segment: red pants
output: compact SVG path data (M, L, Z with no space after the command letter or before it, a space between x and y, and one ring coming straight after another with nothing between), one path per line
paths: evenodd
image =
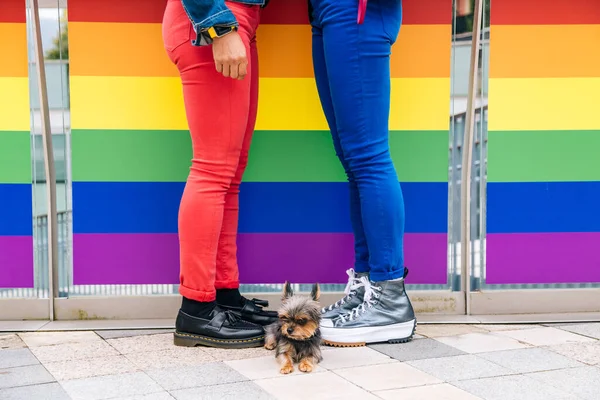
M190 45L195 33L180 0L169 0L163 19L163 40L168 55L179 71L182 83L185 108L193 146L192 164L179 209L180 275L180 292L184 297L199 301L213 301L216 297L216 288L239 288L236 240L237 236L239 205L239 188L246 165L256 118L258 98L258 59L255 34L259 24L260 7L231 2L226 3L238 20L240 35L245 44L249 61L248 74L243 81L224 77L216 71L211 46L198 47Z

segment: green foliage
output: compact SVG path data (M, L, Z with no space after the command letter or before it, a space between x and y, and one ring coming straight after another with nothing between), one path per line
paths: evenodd
M68 31L67 16L66 9L60 19L60 27L58 35L53 40L53 47L46 52L46 59L53 60L68 60L69 56L68 47Z

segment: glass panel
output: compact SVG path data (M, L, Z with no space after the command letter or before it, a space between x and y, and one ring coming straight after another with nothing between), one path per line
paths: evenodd
M0 298L31 297L43 297L47 296L34 274L32 206L32 180L30 120L28 88L31 84L28 79L28 30L26 8L24 0L1 0L0 5L0 51L3 55L0 65L0 291Z
M474 0L455 0L455 12L453 38L453 76L450 150L451 155L450 176L450 244L451 264L454 271L453 287L460 288L461 282L460 226L461 222L461 183L463 148L463 141L465 132L472 40L474 9ZM488 87L487 83L489 56L489 0L484 0L484 11L477 76L478 81L475 107L475 123L472 173L473 177L471 188L471 290L477 290L482 263L485 258L483 251L485 236L484 222L485 208L485 169L486 161L485 150L487 146L487 122L488 114L487 97Z
M64 0L44 0L39 2L39 10L46 76L50 119L57 183L58 241L58 259L60 272L70 268L70 233L70 173L68 164L69 160L70 126L68 76L68 47L66 25L66 5ZM29 44L30 74L30 90L32 121L32 144L35 252L35 283L47 291L48 287L48 229L47 184L45 175L42 130L42 126L35 59L34 37L31 8L31 1L28 1ZM59 298L66 295L64 278L70 275L59 274Z
M597 246L600 228L597 200L599 191L598 144L600 121L597 110L600 96L596 83L600 73L588 74L588 68L598 68L588 49L588 42L579 38L592 36L598 25L589 25L591 16L600 15L600 2L575 1L570 7L579 11L571 16L563 14L559 3L546 2L541 9L533 7L523 8L520 1L491 1L493 24L491 54L485 55L492 72L489 78L492 116L490 133L491 151L488 161L486 146L482 148L482 158L488 162L482 176L487 183L481 192L481 202L488 205L481 213L482 264L477 272L480 279L474 285L486 290L515 289L600 288L599 260ZM484 135L488 135L486 123Z
M144 53L149 59L134 59L136 55L121 48L131 44L117 39L118 24L104 26L88 0L69 0L69 10L77 9L77 29L72 29L69 36L72 43L89 43L70 49L71 87L63 86L61 90L71 91L64 106L66 116L70 103L74 103L73 146L73 267L70 263L70 242L65 242L65 261L61 263L61 291L70 295L124 295L173 294L178 292L178 249L176 233L177 207L189 166L190 146L180 99L173 97L181 91L171 78L178 76L166 57L161 40L147 42L147 37L139 37L149 45ZM447 289L453 273L448 265L448 151L448 113L450 79L450 40L452 1L442 0L444 11L432 16L424 11L426 4L413 1L411 15L395 47L392 65L394 82L391 143L399 174L405 176L404 195L414 204L420 198L427 198L440 209L431 213L440 229L408 231L406 241L410 289ZM299 118L273 127L273 111L263 108L254 138L252 158L270 163L270 167L258 169L251 159L242 189L240 231L240 265L242 282L252 273L252 284L242 284L242 290L252 292L281 290L280 277L274 278L269 271L288 267L286 278L294 282L298 269L288 265L305 258L302 268L309 268L326 292L345 288L344 270L352 265L353 250L349 223L343 223L343 233L305 234L294 231L293 223L279 223L279 231L263 237L255 219L247 217L256 204L271 204L268 199L248 201L251 197L270 196L264 188L320 187L340 196L339 204L348 202L343 188L344 174L334 154L324 120L302 131ZM292 98L281 98L279 90L269 91L271 76L280 46L270 39L260 46L263 77L262 104L274 104L280 100L289 102L289 108L302 107L308 110L320 110L314 84L302 76L291 76L282 81L294 94L296 85L306 85L308 104L300 105ZM159 38L164 0L152 0L143 22L116 2L109 15L120 15L119 21L127 22L132 36L154 31L153 38ZM304 3L272 2L263 15L265 34L277 34L278 20L284 14L307 15ZM287 137L287 151L308 152L290 157L307 160L317 157L322 170L316 174L303 167L281 164L280 148L273 133ZM443 49L433 61L423 54L408 67L399 60L414 49L424 36L435 49ZM310 36L297 40L304 47L290 50L289 59L296 59L295 50L304 56L303 67L310 71ZM345 207L338 206L332 201L321 200L320 207L332 207L329 214L333 220L347 221ZM330 261L310 260L306 249L324 247L331 254ZM143 114L145 105L164 111L170 118L162 119ZM70 197L67 193L64 234L70 236ZM292 215L298 211L282 201L275 212ZM66 192L70 190L70 159L65 159ZM258 247L260 241L281 244L276 256L268 246ZM70 147L70 129L65 128L65 150ZM410 82L410 92L398 89L404 81ZM310 141L308 146L293 145L293 140ZM411 114L430 116L409 122ZM138 168L152 159L153 168ZM144 213L138 212L131 204L144 208ZM94 92L94 101L89 100L89 92ZM434 190L436 199L426 196ZM297 34L310 35L305 29ZM271 212L267 208L253 212ZM92 29L88 21L96 21ZM142 98L141 93L153 93Z

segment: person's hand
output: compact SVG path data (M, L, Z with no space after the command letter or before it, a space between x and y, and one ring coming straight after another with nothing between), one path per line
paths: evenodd
M223 76L235 79L243 79L247 74L248 61L246 52L246 48L238 32L234 31L221 37L214 38L212 43L215 66L218 72L223 74Z

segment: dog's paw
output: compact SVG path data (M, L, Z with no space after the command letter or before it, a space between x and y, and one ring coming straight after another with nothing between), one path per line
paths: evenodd
M299 370L303 372L308 373L313 371L313 366L311 362L304 360L302 360L299 365Z
M293 365L289 364L285 364L287 365L282 366L280 370L280 373L283 374L289 374L294 371Z
M276 344L274 343L265 343L264 348L268 350L274 350L276 346Z

